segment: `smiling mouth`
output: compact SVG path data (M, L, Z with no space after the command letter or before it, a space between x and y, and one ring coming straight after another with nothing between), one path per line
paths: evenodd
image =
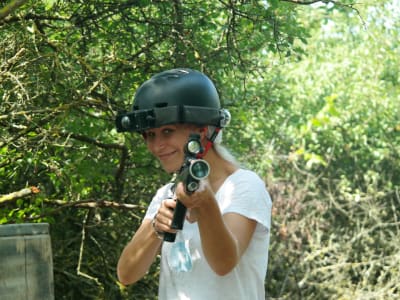
M162 161L166 160L173 156L176 152L177 151L174 151L172 152L158 155L159 160Z

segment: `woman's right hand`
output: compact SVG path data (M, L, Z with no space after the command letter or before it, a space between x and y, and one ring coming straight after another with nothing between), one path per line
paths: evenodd
M177 231L170 228L172 221L174 213L174 210L176 206L176 200L174 199L165 199L167 200L163 200L161 204L157 213L154 218L154 227L155 231L176 233Z

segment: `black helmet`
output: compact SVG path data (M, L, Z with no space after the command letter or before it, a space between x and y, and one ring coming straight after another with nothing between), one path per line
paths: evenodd
M156 128L164 125L180 123L186 123L198 125L211 125L222 128L226 126L230 119L230 115L228 111L221 108L218 93L213 83L207 76L200 72L190 69L174 69L162 72L155 75L140 86L135 95L132 112L126 112L118 114L116 118L116 126L118 132L129 131L142 132L147 129Z

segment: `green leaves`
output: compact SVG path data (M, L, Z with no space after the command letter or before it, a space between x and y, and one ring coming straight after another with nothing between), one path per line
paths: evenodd
M57 2L57 0L42 0L43 4L44 3L46 11L47 10L51 10L56 2ZM61 1L59 0L60 2L64 2L61 0Z
M33 185L42 192L0 206L0 223L51 221L57 296L78 299L153 299L156 292L158 270L156 264L145 279L133 288L121 289L116 280L115 267L120 251L139 225L148 204L157 188L169 179L147 150L140 136L115 133L114 119L118 110L130 110L135 89L154 73L171 67L184 66L200 69L212 78L220 93L223 106L231 110L233 121L224 133L224 142L246 166L255 170L266 180L274 200L274 210L269 271L266 286L269 296L275 298L340 298L350 292L362 298L371 298L367 291L372 288L383 294L392 288L388 270L396 275L400 264L390 258L398 242L397 226L400 159L399 85L398 78L399 53L396 12L386 4L360 6L348 1L313 6L278 0L237 2L217 1L64 1L42 0L12 10L0 24L0 194L6 194ZM77 257L82 254L82 271L98 281L90 281L76 273ZM140 205L135 208L100 206L104 203ZM368 273L368 282L360 280ZM87 238L82 241L83 229Z

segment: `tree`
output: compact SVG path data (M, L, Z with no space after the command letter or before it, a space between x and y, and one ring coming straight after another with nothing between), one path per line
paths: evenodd
M276 211L267 289L271 297L310 298L316 295L326 298L344 295L358 285L357 296L376 282L393 293L392 280L380 279L379 274L392 278L384 270L394 244L384 244L383 239L394 234L396 212L391 207L397 208L398 172L398 108L393 100L398 91L397 47L387 35L378 35L387 46L388 54L384 67L375 59L367 66L371 87L363 91L360 85L348 85L366 79L357 69L365 67L356 58L368 37L356 32L358 26L380 11L378 4L362 12L352 1L332 2L315 8L315 1L97 1L11 1L1 10L0 113L1 133L0 148L0 194L8 194L32 186L41 191L1 203L0 223L47 221L51 223L57 299L153 299L157 289L157 266L138 284L125 290L116 282L115 267L120 251L137 227L156 188L169 179L147 153L139 136L115 133L114 121L117 111L128 109L137 86L154 73L177 66L189 66L203 71L214 79L225 107L233 113L232 131L227 130L226 139L234 152L246 163L268 179ZM348 199L368 199L372 188L375 201L374 210L390 211L382 223L386 230L376 239L389 253L372 267L364 261L368 257L366 232L377 233L367 216L369 202L361 206ZM332 279L332 271L345 259L337 254L342 247L349 250L357 245L360 250L349 255L353 270L343 268L336 293L327 283ZM318 30L321 24L330 24L331 20L343 28L338 33ZM375 275L364 286L361 274L370 267ZM372 92L376 96L366 105L356 104ZM346 244L337 243L338 235L347 237ZM362 121L365 115L372 123L367 128ZM348 237L352 234L362 234L355 241ZM281 253L285 244L289 249L286 256ZM345 283L349 273L353 286ZM350 218L342 213L354 210ZM354 56L343 56L354 49ZM370 142L365 148L363 136ZM342 230L328 230L328 225ZM354 224L361 224L358 231L354 229ZM345 74L339 70L347 65ZM397 34L393 26L390 34ZM380 122L383 115L388 122Z
M396 248L399 241L398 227L399 195L399 149L398 119L400 107L396 98L399 91L398 68L399 49L396 42L398 35L398 10L393 9L394 2L364 8L361 12L363 22L353 13L345 17L334 12L328 19L323 11L305 9L303 20L320 23L305 49L307 56L295 59L291 57L284 74L289 96L292 100L288 121L282 134L292 147L287 157L276 162L274 178L281 192L275 199L275 230L277 234L271 252L271 259L277 263L270 268L268 289L273 296L291 299L396 299L399 293L397 281L399 270L399 262ZM279 154L286 149L275 149Z

